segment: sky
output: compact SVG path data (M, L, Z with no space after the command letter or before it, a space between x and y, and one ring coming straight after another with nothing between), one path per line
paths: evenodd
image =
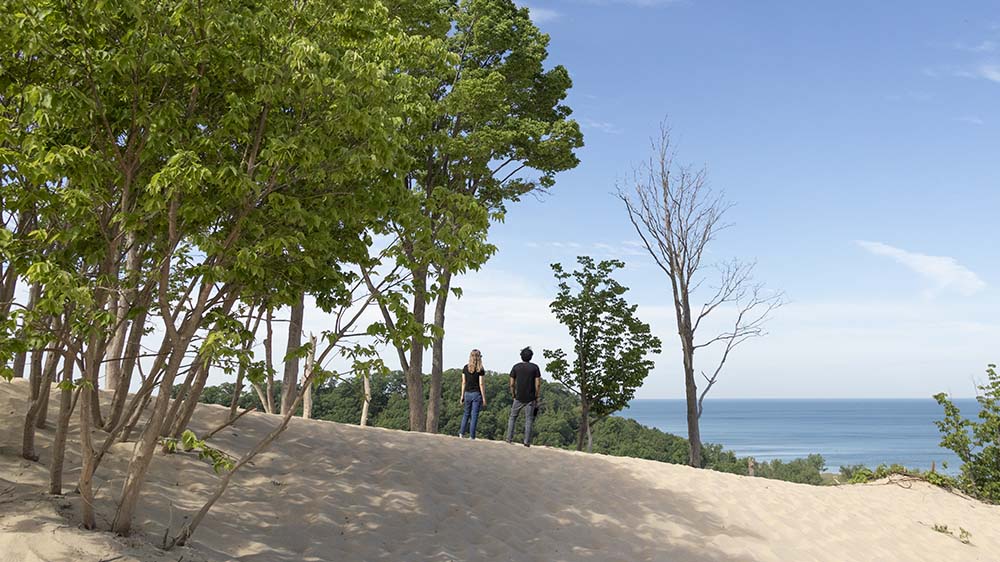
M522 346L533 346L539 364L543 348L569 347L572 342L548 309L556 290L550 263L573 264L577 255L623 259L627 265L617 278L632 289L627 296L665 344L637 398L682 398L684 386L669 283L645 253L614 191L634 166L650 156L649 141L666 119L680 162L707 169L710 185L735 203L726 218L732 224L709 249L707 261L756 260L756 280L785 293L788 303L774 314L764 338L749 341L732 354L709 398L795 398L928 397L940 391L970 397L988 362L1000 361L1000 263L997 258L1000 157L1000 4L993 2L825 2L601 0L529 0L532 18L551 38L549 62L567 67L575 83L567 101L586 136L578 168L560 175L550 194L511 205L505 221L490 232L499 252L483 269L457 280L465 295L448 306L445 366L462 366L473 346L482 350L487 369L508 371ZM696 357L697 367L709 371L716 356L711 351ZM306 328L319 330L324 321L310 311ZM723 327L718 321L703 328L706 339Z

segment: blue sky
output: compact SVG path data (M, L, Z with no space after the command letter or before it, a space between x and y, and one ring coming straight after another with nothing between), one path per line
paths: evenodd
M644 398L682 397L679 353L666 279L634 245L637 238L612 191L634 164L649 156L649 138L666 117L681 161L708 168L710 183L737 204L728 217L733 224L712 248L712 260L756 259L758 279L786 293L791 303L777 312L766 337L737 350L711 397L926 397L941 390L968 397L987 362L1000 360L1000 267L996 256L1000 122L1000 6L992 2L752 2L693 0L683 2L530 0L534 20L551 36L550 62L567 66L575 84L568 101L587 136L579 168L561 175L550 195L512 205L506 221L491 232L500 253L481 271L460 280L467 293L449 309L446 363L461 364L469 346L483 348L488 369L506 370L523 344L539 349L570 343L547 309L555 290L548 263L571 263L578 254L622 257L629 265L619 278L633 288L630 296L666 344L655 369L637 396Z

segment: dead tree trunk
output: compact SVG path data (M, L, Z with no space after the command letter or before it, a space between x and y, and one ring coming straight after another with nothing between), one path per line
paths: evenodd
M361 415L360 426L364 427L367 426L371 396L371 387L369 374L366 372L362 374L363 380L364 398Z

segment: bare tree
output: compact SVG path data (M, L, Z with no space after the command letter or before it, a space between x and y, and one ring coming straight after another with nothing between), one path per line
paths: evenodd
M630 220L648 252L670 281L678 331L682 349L686 399L690 465L698 467L702 465L699 423L706 394L715 385L732 350L747 340L765 335L763 327L772 312L784 302L783 293L766 291L763 285L753 280L754 263L735 260L718 266L717 284L706 301L692 313L692 297L708 278L703 260L706 249L728 225L723 222L724 215L732 206L721 193L713 192L706 182L706 170L677 165L670 144L668 127L662 125L658 139L654 139L652 158L637 169L628 185L619 185L618 196L625 204ZM703 320L714 312L723 310L734 315L730 329L700 340L696 337ZM715 345L722 350L717 362L707 370L696 369L695 351ZM699 394L696 371L699 371L706 384Z

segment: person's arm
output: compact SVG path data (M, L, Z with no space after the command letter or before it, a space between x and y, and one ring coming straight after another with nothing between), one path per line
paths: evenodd
M464 370L463 371L461 379L460 396L460 404L464 404L465 383L466 385L465 378L466 376Z
M509 381L509 389L511 397L515 397L515 374L513 369L511 370Z
M486 396L485 383L484 381L485 377L482 372L479 376L479 384L481 393L482 401L482 407L486 407L487 403Z

